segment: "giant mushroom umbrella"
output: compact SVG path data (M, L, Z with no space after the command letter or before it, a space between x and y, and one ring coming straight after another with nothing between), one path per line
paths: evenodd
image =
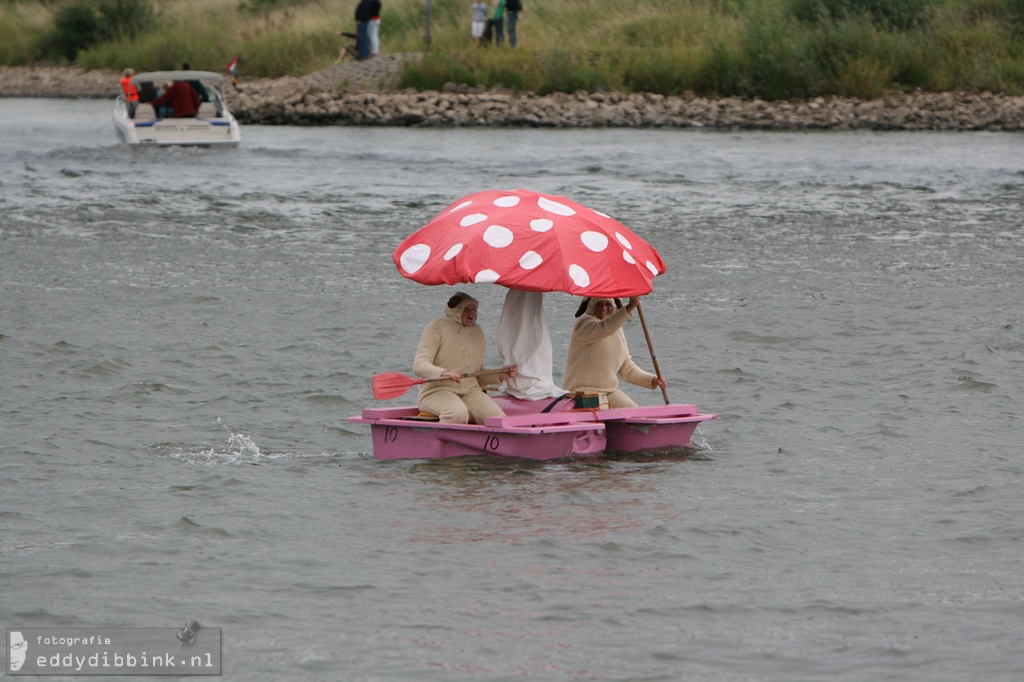
M519 189L510 191L491 190L475 193L458 200L402 242L394 253L394 262L403 276L427 285L493 282L512 289L539 292L559 291L588 297L629 297L651 293L653 277L666 271L663 260L652 246L613 218L563 197Z
M654 276L665 272L665 265L655 248L613 218L563 197L520 189L482 191L463 197L439 213L435 218L401 242L392 257L401 275L422 284L496 283L516 292L563 292L580 296L609 298L639 296L652 292ZM539 321L518 325L526 330L527 340L517 345L531 348L548 336L541 310ZM640 317L656 369L660 376L642 311ZM547 365L550 378L550 338L546 338ZM520 365L520 376L529 377L529 368ZM507 298L502 317L504 322L511 298ZM502 327L499 323L499 351L502 345ZM526 299L517 297L520 306ZM527 306L540 311L539 305Z

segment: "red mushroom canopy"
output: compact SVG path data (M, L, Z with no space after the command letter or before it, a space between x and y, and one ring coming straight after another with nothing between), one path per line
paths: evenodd
M666 271L664 263L655 249L629 229L608 216L563 197L519 189L510 191L492 190L471 194L453 203L430 222L402 241L392 257L401 275L425 285L492 282L513 289L538 292L560 291L575 295L597 297L628 297L651 293L653 277Z

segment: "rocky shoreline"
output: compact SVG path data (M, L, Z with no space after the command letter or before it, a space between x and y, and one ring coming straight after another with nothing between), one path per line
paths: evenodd
M556 93L540 96L532 93L449 85L441 93L395 89L402 63L416 54L380 55L364 62L347 62L306 76L243 81L231 95L231 109L242 124L458 127L463 126L586 128L600 127L766 129L1009 131L1024 130L1024 98L985 92L912 93L890 92L874 100L831 96L811 99L769 102L757 99L668 96L641 93L597 92ZM118 92L118 72L86 71L72 68L0 67L0 97L114 98Z

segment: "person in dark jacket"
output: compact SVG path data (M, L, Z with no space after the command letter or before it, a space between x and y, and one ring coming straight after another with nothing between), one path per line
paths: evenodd
M509 43L511 47L516 47L517 43L517 35L516 30L518 14L522 9L522 4L521 0L506 0L505 8L506 12L506 26L509 39Z
M363 60L369 57L370 53L369 26L373 16L373 9L372 0L360 0L355 10L355 19L357 27L357 39L358 59Z

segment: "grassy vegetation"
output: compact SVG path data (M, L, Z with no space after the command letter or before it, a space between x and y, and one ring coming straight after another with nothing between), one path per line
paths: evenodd
M423 61L404 72L403 86L437 90L446 82L503 86L537 92L613 89L671 94L740 95L774 99L835 94L872 97L889 88L993 90L1013 95L1024 93L1024 0L527 0L519 21L519 47L474 48L469 34L470 0L430 0L430 44L425 45L425 0L384 0L381 31L383 52L425 52ZM0 62L10 65L74 62L85 68L171 69L188 60L194 68L222 71L233 56L239 55L241 78L307 74L332 64L341 43L334 31L354 31L354 0L0 0ZM75 6L101 7L107 3L107 14L97 13L92 43L70 32L59 20L84 21ZM123 15L141 2L152 15L121 26L109 15L110 3L117 3Z

